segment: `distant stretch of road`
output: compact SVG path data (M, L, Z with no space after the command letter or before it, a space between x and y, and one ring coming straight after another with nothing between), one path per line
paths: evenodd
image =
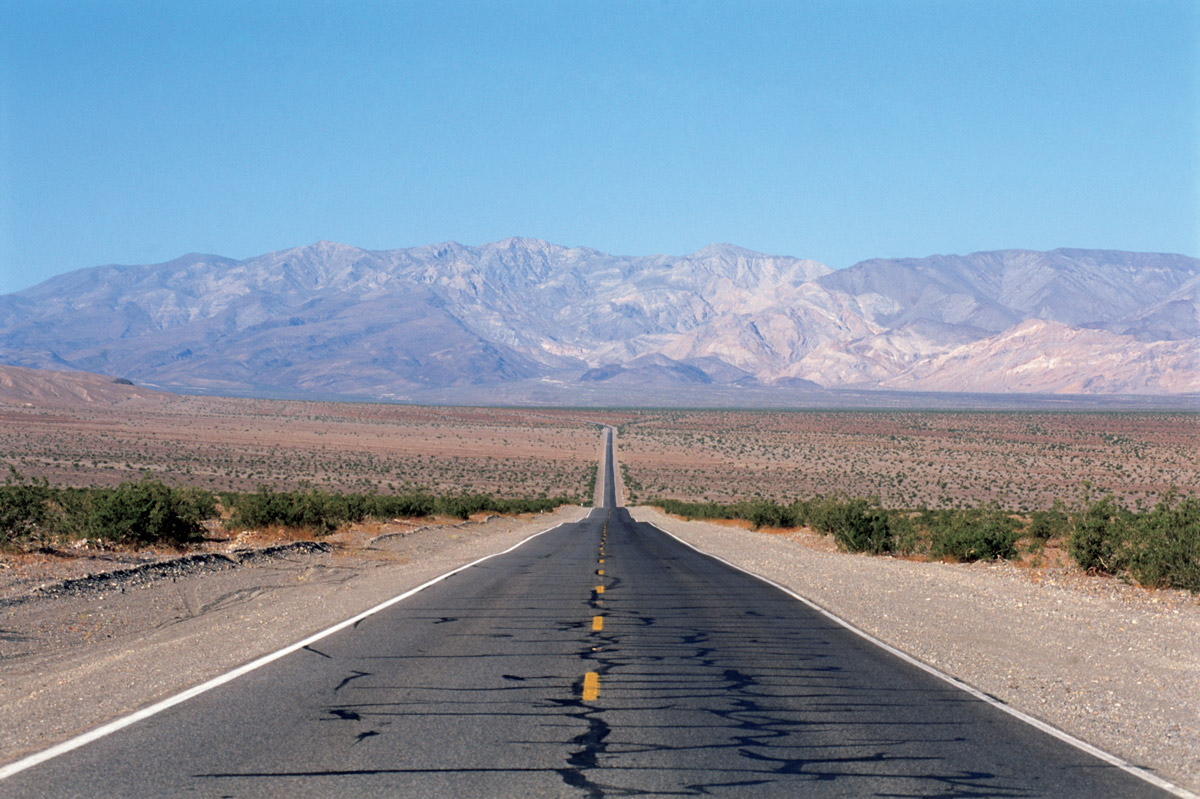
M655 796L818 797L838 796L1147 797L1169 794L1035 728L874 645L776 588L695 551L652 527L637 523L615 502L610 438L603 471L605 501L583 521L548 531L509 552L477 564L355 624L193 698L0 781L0 797L600 797Z

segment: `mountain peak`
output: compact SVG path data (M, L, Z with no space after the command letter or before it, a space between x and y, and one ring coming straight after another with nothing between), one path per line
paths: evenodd
M694 258L731 257L765 257L765 254L732 244L723 242L721 243L711 243L693 253L690 257Z
M560 246L541 239L517 236L504 239L484 246L485 249L512 250L541 253L566 249Z
M345 253L346 252L362 252L362 249L354 246L328 240L320 240L311 244L295 249L305 250L324 255Z

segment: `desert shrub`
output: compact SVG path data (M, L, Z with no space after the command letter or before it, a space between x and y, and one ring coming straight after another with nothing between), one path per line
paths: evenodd
M689 519L702 519L702 520L743 518L740 514L739 506L714 502L687 502L674 499L660 499L652 500L651 504L661 508L664 512L680 516Z
M198 489L174 489L148 476L137 482L124 482L112 489L95 489L61 494L70 531L85 537L138 546L156 543L181 544L197 540L203 535L202 521L216 516L216 501L211 493Z
M232 529L245 529L273 526L313 529L318 535L330 534L342 524L359 522L369 518L384 520L398 517L418 518L435 514L465 519L479 512L508 513L542 512L573 502L567 497L541 497L530 499L499 499L487 494L466 493L436 497L430 494L414 493L395 495L330 493L314 489L294 492L279 492L262 486L256 493L222 495L233 512L226 526Z
M946 557L965 562L979 560L1008 559L1016 556L1017 522L993 503L971 509L933 511L922 515L922 519L929 532L930 555L935 558Z
M893 538L894 552L904 555L911 555L916 554L922 550L923 540L913 519L906 512L894 511L889 514L889 525Z
M1058 538L1066 535L1069 529L1070 519L1065 507L1061 500L1055 500L1052 509L1033 511L1026 533L1036 541L1044 542L1052 538Z
M828 522L832 525L831 532L838 544L848 551L881 554L892 551L894 547L894 540L887 512L880 508L871 506L866 500L858 499L838 504L830 508Z
M599 469L599 465L594 463L588 469L586 473L586 478L584 494L585 499L590 500L594 495L598 478Z
M432 495L423 493L407 493L396 495L370 495L368 503L369 510L367 516L378 519L401 518L419 518L431 515L435 509L436 500Z
M699 503L686 502L673 499L654 499L651 504L661 508L665 512L691 519L717 520L740 519L750 522L756 529L764 527L791 528L801 526L805 521L802 503L782 504L762 498L734 503L703 502Z
M312 489L293 492L277 492L263 485L254 493L240 494L231 496L232 514L226 526L235 529L246 529L278 525L284 527L313 529L319 536L331 533L342 523L361 520L368 514L368 502L360 495L341 495Z
M1138 581L1145 585L1181 588L1200 593L1200 497L1191 496L1178 501L1170 495L1161 500L1151 511L1136 518L1130 531L1128 556L1129 570Z
M496 511L500 513L510 514L523 513L538 513L551 511L562 505L575 504L571 498L563 496L555 497L540 497L529 499L506 499L498 500Z
M435 504L435 510L439 515L455 517L465 520L475 513L487 512L494 509L494 501L491 496L484 494L477 494L463 493L463 494L443 496L438 498Z
M642 484L631 474L626 463L622 462L619 465L622 475L622 481L630 503L635 503L639 493L643 488Z
M507 498L496 498L488 494L460 494L440 497L436 499L434 506L436 513L466 520L476 513L496 513L505 514L534 513L552 510L561 505L573 503L569 497Z
M246 529L269 526L279 524L285 525L292 519L290 498L286 495L262 486L254 493L231 493L224 495L225 501L232 511L231 515L226 525L233 529Z
M793 506L783 505L766 499L758 499L749 502L739 509L739 515L751 522L755 529L764 527L785 528L795 527L802 523L798 517Z
M840 495L830 495L828 496L817 496L803 504L806 521L817 532L828 535L834 534L837 529L845 524L845 520L850 507L866 508L868 503L861 499L853 499Z
M1124 569L1127 564L1126 547L1129 539L1131 514L1117 504L1110 495L1093 502L1086 502L1076 511L1071 520L1072 531L1067 548L1071 556L1082 569L1114 574Z
M0 487L0 545L11 547L39 537L46 532L46 524L50 515L51 490L45 479L27 482L10 464L9 475L4 485Z

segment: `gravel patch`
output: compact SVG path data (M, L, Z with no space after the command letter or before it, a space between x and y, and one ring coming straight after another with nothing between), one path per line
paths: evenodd
M829 551L828 540L809 534L769 534L713 523L680 520L652 508L630 508L637 520L652 522L705 551L779 583L883 641L1024 712L1193 791L1200 792L1200 597L1177 591L1147 591L1109 579L1022 570L1006 563L946 564Z
M198 575L299 554L327 553L333 550L329 544L309 541L299 541L255 549L235 550L229 554L205 552L142 563L133 566L99 571L82 576L34 586L26 592L0 598L0 610L44 597L81 597L104 592L122 592L165 579L175 580L181 577Z

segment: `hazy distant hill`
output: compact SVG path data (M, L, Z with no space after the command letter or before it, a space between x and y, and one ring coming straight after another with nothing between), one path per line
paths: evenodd
M154 404L170 403L178 399L175 395L139 387L126 380L81 372L37 369L0 365L0 405L60 406Z
M159 265L95 267L63 275L20 293L0 297L0 363L128 376L139 383L228 392L403 397L431 388L507 387L544 382L587 390L603 385L699 392L716 387L816 386L921 390L1174 394L1200 392L1199 260L1182 256L1102 251L1011 251L867 262L836 272L817 262L714 244L688 256L627 257L526 239L511 239L478 247L450 244L377 252L326 242L241 260L193 254Z

